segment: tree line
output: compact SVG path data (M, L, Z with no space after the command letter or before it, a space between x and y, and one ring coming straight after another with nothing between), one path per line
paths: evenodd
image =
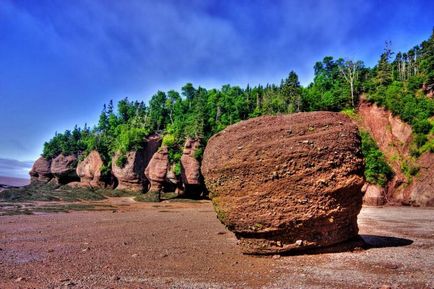
M388 43L377 64L372 68L366 67L362 61L339 58L326 57L314 64L314 80L306 87L301 86L296 72L292 71L278 85L272 84L244 87L225 85L218 89L208 89L188 83L178 91L171 90L167 92L159 91L152 96L148 104L142 101L131 101L127 98L119 101L115 107L112 101L104 106L97 125L92 128L87 127L81 128L76 126L73 130L67 130L63 133L56 133L54 137L45 143L42 155L47 158L53 158L61 153L85 156L92 150L97 150L101 155L105 164L104 170L109 173L112 156L116 153L125 154L142 146L145 137L155 132L164 135L163 141L169 148L170 161L180 173L179 161L182 153L182 147L186 137L200 139L204 145L211 136L230 125L246 119L263 115L270 115L319 110L340 111L356 108L361 93L367 94L368 100L386 107L412 126L416 134L413 152L417 155L427 150L434 151L434 145L431 137L433 124L430 118L434 113L434 102L424 94L434 90L434 31L430 38L406 53L398 52L395 57Z

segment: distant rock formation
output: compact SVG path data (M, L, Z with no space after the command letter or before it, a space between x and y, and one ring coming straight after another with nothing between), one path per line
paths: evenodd
M115 189L136 192L144 192L144 183L146 180L143 174L145 167L145 155L144 150L140 150L128 152L125 156L122 156L119 152L113 157L112 162L112 172L118 181L118 185ZM125 157L125 161L124 164L118 165L118 160L120 157Z
M71 182L75 182L80 180L76 172L76 169L78 161L76 155L70 155L66 156L61 154L52 160L51 165L51 172L54 176L59 184L67 184Z
M364 192L363 203L364 205L373 206L381 206L386 204L385 191L381 186L367 183L365 183L362 189L362 192Z
M268 254L331 245L353 238L358 235L357 216L362 206L363 164L357 127L346 117L339 113L325 112L313 112L279 116L266 116L252 119L230 126L210 139L205 150L202 166L202 172L215 209L219 218L240 240L240 244L244 253Z
M434 206L434 197L433 166L434 153L427 152L415 162L410 153L410 147L412 140L412 129L410 125L402 121L397 116L393 116L391 112L375 104L369 102L362 96L358 109L361 120L361 126L369 132L386 158L394 173L393 179L388 183L384 192L384 197L390 204L422 206ZM406 162L420 169L417 175L410 181L405 175L402 169L402 164Z
M202 185L203 183L200 170L200 163L195 155L198 149L200 149L200 140L188 138L185 143L181 160L181 175L185 190L185 194L189 196L197 196L202 190Z
M31 171L29 172L31 179L31 183L41 182L42 183L46 183L50 181L53 177L53 175L51 172L51 160L48 160L41 156L35 162L32 167Z
M102 175L101 171L104 165L101 155L95 150L90 152L82 161L78 162L77 156L73 155L66 156L62 154L51 160L40 157L34 164L32 169L29 173L33 182L40 182L47 183L51 181L57 184L67 184L72 187L93 187L97 188L108 187L115 189L133 192L150 192L158 195L162 192L174 192L180 196L198 197L204 189L203 181L200 171L200 164L195 155L200 147L200 140L187 138L180 161L181 169L181 175L176 175L179 164L169 164L168 147L161 147L162 137L158 134L153 134L146 138L141 149L123 154L117 153L112 157L111 174L107 175Z
M426 152L418 159L419 173L414 177L413 181L409 187L407 187L405 191L411 205L420 206L434 206L434 153Z
M145 174L146 178L150 181L150 187L147 194L148 194L149 198L155 201L159 201L161 192L165 182L166 182L166 178L169 167L169 162L168 151L167 147L163 145L153 156L145 170Z
M105 187L105 181L102 177L101 171L103 167L103 162L98 152L94 150L89 153L89 155L85 159L78 163L76 171L78 176L80 177L80 185L88 187Z

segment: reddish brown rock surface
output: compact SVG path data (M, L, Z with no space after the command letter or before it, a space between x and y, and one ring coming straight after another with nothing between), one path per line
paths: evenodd
M412 130L410 126L398 118L393 116L390 112L381 107L367 101L362 97L358 110L361 118L361 126L368 131L377 144L380 149L384 154L394 173L393 179L388 185L386 191L389 202L399 204L403 203L408 204L408 199L403 192L408 185L407 179L400 166L404 160L410 162L409 149L411 141Z
M153 156L158 150L160 147L162 142L162 138L161 135L157 134L154 134L146 138L145 152L144 150L145 156L145 162L144 167L146 168Z
M434 206L434 154L429 152L425 152L418 160L419 170L418 174L414 178L412 183L406 190L411 205L420 206Z
M101 170L103 166L103 162L98 152L96 151L91 151L87 157L77 165L77 174L80 178L80 183L82 186L99 187L104 187L105 184L101 174Z
M386 204L385 192L384 188L381 187L377 185L366 183L365 184L362 189L364 193L363 202L364 205L373 206L381 206Z
M76 172L76 168L78 161L76 155L70 155L66 156L61 154L52 160L51 166L51 170L52 174L56 177L58 184L66 184L72 182L79 181L79 178Z
M201 145L200 140L196 139L192 139L188 138L185 143L181 160L181 173L182 181L184 189L183 195L187 197L198 198L204 189L203 184L203 179L200 168L201 164L196 155Z
M53 177L52 173L51 172L51 160L48 160L41 156L37 159L33 165L31 170L29 173L31 177L31 181L32 183L37 182L41 182L46 183L50 181Z
M149 180L150 184L149 192L154 193L160 193L166 180L166 176L169 168L168 150L166 146L163 146L154 154L148 165L145 170L145 177Z
M275 253L308 248L332 245L358 236L357 217L362 205L363 164L357 127L347 118L341 114L329 112L314 112L310 113L300 113L284 116L268 116L247 120L231 126L211 138L206 148L202 164L202 171L208 189L219 218L240 240L240 244L244 253Z
M393 179L387 184L385 193L388 204L424 206L434 206L434 185L433 176L434 170L433 166L434 158L434 154L427 152L415 161L413 157L411 157L409 149L412 141L412 130L409 124L404 122L387 110L374 104L370 103L363 97L362 98L358 110L361 119L360 124L362 128L368 131L384 154L394 173ZM411 179L407 178L402 169L402 163L406 163L413 167L417 167L419 171L417 175Z
M195 140L188 138L186 141L181 159L182 177L183 183L186 185L201 185L200 163L195 156L196 151L200 148L200 140Z
M120 156L119 152L113 157L112 162L112 172L118 181L118 185L115 189L136 192L143 192L143 185L146 180L143 175L143 172L145 168L145 155L143 150L138 150L129 152L125 156L126 160L123 166L117 165L117 161Z

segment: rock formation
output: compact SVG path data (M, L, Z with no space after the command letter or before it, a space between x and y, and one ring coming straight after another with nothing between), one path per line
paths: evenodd
M192 196L199 194L202 190L202 179L200 169L200 163L195 154L200 147L200 141L198 140L188 138L185 143L181 160L181 175L185 190L185 194Z
M394 173L394 177L387 185L384 194L389 204L399 204L421 206L430 206L434 205L434 184L432 176L434 169L432 163L434 158L434 154L427 152L416 161L410 156L410 147L412 140L412 129L410 125L404 122L387 110L374 104L370 103L363 97L362 98L358 110L361 119L360 125L369 132L386 158ZM414 167L418 167L419 171L416 177L408 180L402 169L402 163L407 163Z
M76 155L66 155L61 154L52 160L51 166L51 170L52 174L56 177L57 182L60 184L67 184L73 182L79 181L79 178L76 172L76 167L78 161Z
M426 152L418 159L419 170L418 174L414 177L413 181L410 186L406 188L405 192L405 196L409 199L409 204L416 206L434 206L434 153Z
M362 192L364 192L363 203L364 205L373 206L381 206L386 204L385 191L383 190L385 189L380 186L372 184L366 183L365 183L362 189Z
M144 183L146 180L143 175L143 172L145 168L145 155L143 150L138 150L129 152L124 156L118 153L113 157L112 162L112 172L118 181L118 185L115 189L135 192L143 192L144 188ZM125 161L123 165L118 165L118 159L121 157L125 157Z
M150 187L147 194L149 199L156 201L160 201L160 194L164 185L169 166L168 150L166 146L162 146L153 156L145 170L145 174L146 178L150 181Z
M53 177L52 173L51 172L51 160L48 160L41 156L37 159L33 165L31 170L29 173L31 177L31 183L35 183L39 182L42 183L46 183L50 181Z
M347 118L339 113L325 112L313 112L279 116L266 116L252 119L230 126L210 139L205 150L202 166L202 172L219 219L240 238L240 244L244 253L276 253L313 247L329 246L355 237L358 233L357 216L362 206L363 164L357 127Z
M175 171L174 165L172 165L168 170L166 175L166 179L164 185L164 191L169 192L175 192L175 194L179 196L184 195L184 186L182 180L178 177L176 176Z
M145 163L144 167L146 168L153 156L158 150L160 148L162 141L162 139L161 135L157 134L153 134L146 139L145 152Z
M102 177L101 170L103 167L103 162L100 155L97 151L91 151L87 157L82 161L78 163L76 171L78 176L80 177L80 185L90 187L104 187L105 183Z

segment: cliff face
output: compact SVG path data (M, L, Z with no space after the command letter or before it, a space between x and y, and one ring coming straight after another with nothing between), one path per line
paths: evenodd
M424 153L420 158L414 159L410 154L410 145L412 141L412 130L411 126L401 120L397 116L393 116L391 112L367 101L362 97L358 110L360 118L359 125L369 132L386 158L394 173L394 177L387 185L384 191L386 202L390 204L396 204L422 206L430 206L434 205L434 184L432 180L434 171L434 154L429 152ZM419 168L418 174L411 178L407 177L402 168L405 163L410 164Z

